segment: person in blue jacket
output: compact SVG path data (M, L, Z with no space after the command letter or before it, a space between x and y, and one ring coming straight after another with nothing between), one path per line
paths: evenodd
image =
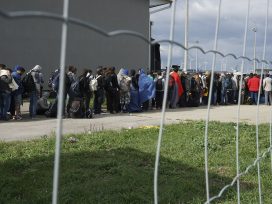
M22 118L21 114L20 107L22 104L22 96L24 89L22 83L22 76L25 72L25 70L22 66L16 65L11 75L18 86L18 89L12 92L11 95L11 100L10 111L13 120L21 120Z

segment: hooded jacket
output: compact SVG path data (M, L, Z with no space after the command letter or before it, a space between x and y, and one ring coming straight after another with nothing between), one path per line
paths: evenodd
M39 93L41 89L41 84L44 83L43 78L43 76L41 72L42 68L40 65L36 65L31 71L31 74L33 78L36 88L36 89Z
M14 79L18 86L18 89L13 92L15 94L22 94L23 92L22 77L17 71L21 69L23 67L17 66L16 66L13 71L11 75L12 75L13 79Z
M9 85L12 81L12 78L9 70L2 69L1 71L0 69L0 91L3 92L7 93L11 93L11 87L10 89Z

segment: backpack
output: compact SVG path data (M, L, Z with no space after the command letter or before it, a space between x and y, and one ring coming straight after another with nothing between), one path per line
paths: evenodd
M191 80L190 88L190 92L198 92L199 90L198 89L198 85L195 79L195 78L192 77Z
M226 89L232 89L232 82L230 77L228 77L225 79L224 86Z
M91 91L97 91L98 87L98 83L97 79L101 77L101 75L97 76L97 77L92 79L91 81L90 79L89 87Z
M78 78L77 80L73 81L70 86L69 93L69 94L71 97L75 97L80 96L80 86Z
M36 109L37 115L41 115L45 114L46 111L48 111L51 105L48 101L46 97L41 97L37 102L37 111Z
M26 93L27 91L28 93L34 91L35 89L35 85L33 77L31 73L33 72L30 72L26 74L26 75L22 80L22 84Z
M130 77L126 76L122 76L120 80L119 84L121 91L126 92L128 92L130 87L130 80L131 82Z
M72 101L71 106L69 110L69 113L72 118L82 118L84 117L84 113L83 106L84 106L82 100L78 99L74 99L76 100Z
M60 70L55 70L52 74L48 82L48 86L50 89L51 87L53 91L57 92L59 88L59 82L60 74Z
M156 85L156 90L159 91L163 91L164 87L163 82L163 78L159 78L158 80L157 78Z

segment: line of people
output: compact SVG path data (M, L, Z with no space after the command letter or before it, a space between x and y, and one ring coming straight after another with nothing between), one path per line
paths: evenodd
M43 82L43 77L41 73L41 66L37 65L32 69L28 72L24 78L22 77L25 73L25 69L21 66L15 66L13 70L9 68L4 64L0 64L0 119L6 121L11 119L16 120L22 120L21 111L21 106L23 103L23 93L27 91L30 99L29 112L30 117L32 118L36 116L37 101L41 94L41 85ZM32 83L30 87L25 80L29 79Z
M106 100L107 107L107 111L112 114L122 112L137 112L146 111L150 109L161 109L162 107L165 83L165 72L147 73L147 75L143 69L137 70L120 69L117 75L114 67L98 67L94 74L91 69L86 69L79 76L77 68L73 66L69 66L65 75L63 115L67 117L80 118L90 118L95 114L99 114L103 113L102 106ZM238 101L238 94L241 78L242 83L241 104L256 104L261 80L257 74L252 74L242 76L238 73L215 73L214 76L212 93L209 89L211 81L211 73L207 71L206 73L193 73L179 72L178 67L173 67L169 76L167 103L167 108L172 108L205 105L207 104L209 95L212 94L212 104L217 105L236 104ZM0 120L22 120L20 108L23 102L22 97L27 93L30 102L29 109L29 118L35 118L37 114L44 114L48 117L56 117L58 104L59 92L60 70L56 69L52 74L48 83L51 93L55 93L56 97L52 104L48 103L49 94L44 94L42 89L44 81L41 66L37 65L27 73L22 66L17 66L12 70L8 68L3 64L0 64ZM271 87L272 81L268 73L262 82L262 95L264 95L266 105L270 105L272 100ZM93 97L93 106L91 103Z

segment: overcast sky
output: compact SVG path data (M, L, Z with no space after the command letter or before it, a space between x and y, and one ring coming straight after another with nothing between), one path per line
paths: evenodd
M224 53L228 53L232 52L239 56L242 55L243 41L244 32L247 9L247 4L248 0L222 0L221 25L220 23L219 33L218 50ZM195 45L195 41L199 41L199 45L206 50L213 48L216 19L218 8L218 4L219 0L190 0L189 13L189 45ZM257 58L262 58L264 39L264 30L266 14L266 4L267 0L251 0L251 5L249 23L249 27L247 45L247 51L246 55L253 59L254 32L251 31L252 27L257 27ZM150 15L153 22L152 31L152 37L157 40L164 39L169 39L170 27L171 9ZM185 0L177 0L177 6L175 32L174 39L184 45L184 28L185 6ZM218 55L216 69L221 70L221 62L224 69L227 65L227 70L236 69L240 69L241 60L236 61L231 58L223 59ZM272 48L271 29L272 1L269 9L270 11L268 29L266 59L271 60ZM199 66L204 69L205 62L209 68L212 62L212 54L205 56L198 52L198 58ZM175 47L173 55L173 64L179 64L183 63L183 58L184 52L181 48ZM165 67L167 61L168 45L164 44L161 47L161 52L162 62ZM189 52L192 68L195 68L196 50L192 50ZM253 70L253 63L246 63L246 70Z

